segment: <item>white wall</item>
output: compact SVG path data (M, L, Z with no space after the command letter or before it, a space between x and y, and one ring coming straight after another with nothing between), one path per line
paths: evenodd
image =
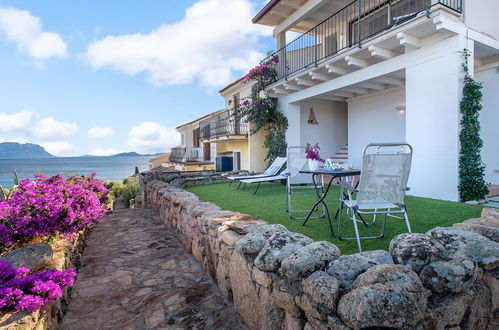
M405 142L406 137L405 116L405 112L399 112L395 107L405 105L405 94L404 90L398 90L376 96L351 100L348 104L348 133L349 161L357 168L361 168L361 161L362 151L365 146L370 143L383 142Z
M482 151L482 159L486 166L485 177L486 182L497 184L499 184L499 98L498 94L499 90L499 74L496 70L496 67L491 67L490 69L476 73L475 78L484 83L483 91L483 108L480 114L481 134L484 144ZM499 63L497 63L497 67L499 67Z
M286 132L286 139L288 146L300 146L301 142L301 116L300 105L295 103L291 104L286 103L281 99L279 99L279 110L283 112L283 114L287 117L288 121L288 128Z
M460 70L462 58L459 52L464 46L464 39L456 39L456 51L450 49L448 54L409 66L406 70L406 141L414 147L414 153L410 178L411 194L418 196L457 201L459 198L457 189L458 185L459 131L459 104L461 99L463 76Z
M464 0L464 19L467 26L476 31L485 33L491 36L497 40L499 40L499 25L497 16L499 12L499 0Z
M332 102L302 102L300 105L300 143L303 147L307 143L313 144L318 143L321 149L320 152L321 157L325 159L332 156L337 152L339 148L344 146L347 142L347 134L348 130L347 123L347 104L344 102L330 101ZM311 107L312 108L318 123L317 125L308 124L308 121Z

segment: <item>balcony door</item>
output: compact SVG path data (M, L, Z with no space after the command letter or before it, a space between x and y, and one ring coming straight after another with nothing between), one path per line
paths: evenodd
M193 146L194 148L198 148L200 147L199 138L199 128L197 128L193 130Z
M204 161L211 161L211 150L210 143L204 143Z

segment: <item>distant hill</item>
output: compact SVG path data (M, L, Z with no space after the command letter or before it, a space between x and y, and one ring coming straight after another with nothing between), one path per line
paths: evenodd
M28 143L23 144L15 142L5 142L0 144L0 159L21 159L44 158L51 158L56 157L49 153L41 146L36 144Z
M78 156L81 157L134 157L153 156L157 156L162 154L164 153L146 154L140 154L136 152L122 152L124 153L113 154L115 155L102 156L86 155Z

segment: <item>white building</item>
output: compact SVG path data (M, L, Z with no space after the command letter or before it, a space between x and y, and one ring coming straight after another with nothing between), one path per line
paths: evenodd
M323 158L333 155L342 147L348 144L348 158L356 167L360 166L362 148L370 142L408 142L415 148L409 185L413 195L458 201L458 184L460 115L459 104L462 96L463 76L461 69L463 49L468 48L472 54L469 65L476 79L484 82L483 110L480 114L484 144L482 155L486 168L486 182L499 183L499 131L496 127L499 118L499 0L361 0L271 0L253 19L254 23L272 26L277 43L279 62L276 66L279 80L268 88L268 92L279 99L279 106L289 120L287 135L288 145L303 145L307 142L321 144ZM296 40L286 43L286 39L291 33ZM309 121L312 108L316 121Z

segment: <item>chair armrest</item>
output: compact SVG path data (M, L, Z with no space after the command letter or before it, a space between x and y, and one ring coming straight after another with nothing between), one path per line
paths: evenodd
M341 181L339 181L339 185L344 188L354 193L358 192L358 190L353 187L352 186Z
M405 191L406 189L406 191L410 191L411 188L410 187L406 187Z

